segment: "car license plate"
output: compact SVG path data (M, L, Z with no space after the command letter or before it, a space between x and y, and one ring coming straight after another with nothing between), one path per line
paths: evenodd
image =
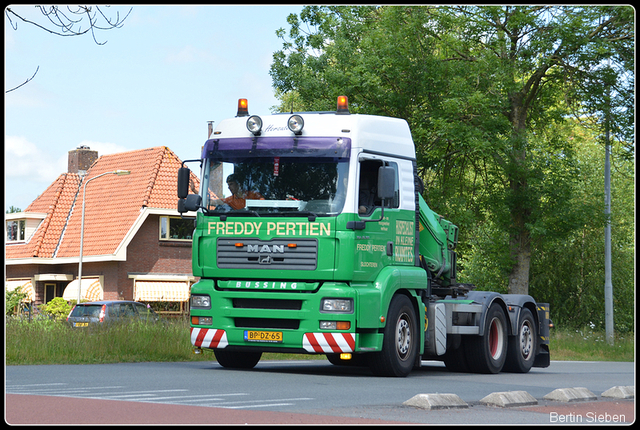
M283 341L283 332L261 331L253 331L247 330L243 332L245 341L254 342L274 342L278 343Z
M87 327L88 325L88 323L86 322L76 322L75 324L74 322L74 327Z

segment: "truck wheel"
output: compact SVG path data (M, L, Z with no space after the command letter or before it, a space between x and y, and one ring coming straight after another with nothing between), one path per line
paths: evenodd
M262 353L260 352L237 352L227 351L220 349L214 349L214 354L219 364L225 368L250 369L254 367L260 360Z
M510 336L508 342L508 347L507 356L504 368L505 371L519 373L526 373L530 370L534 363L538 336L535 321L531 312L529 309L523 308L521 311L518 323L518 334L515 336Z
M467 354L467 363L471 371L475 373L499 373L503 367L506 359L508 339L507 338L507 325L506 318L501 306L497 303L493 303L486 314L484 330L484 336L471 336L468 338L469 342L465 347Z
M419 343L417 322L413 306L409 298L401 294L393 297L390 304L384 334L382 351L370 354L369 365L374 374L381 376L407 376L411 371L415 363Z

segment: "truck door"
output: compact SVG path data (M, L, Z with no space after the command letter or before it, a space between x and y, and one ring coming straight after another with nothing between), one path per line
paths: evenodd
M413 265L413 255L414 223L413 212L400 210L400 192L398 170L398 162L382 157L366 156L359 160L357 204L357 215L360 221L365 221L365 229L356 231L355 246L356 250L355 261L356 266L354 273L356 279L362 281L372 281L385 266L396 264L406 264ZM377 197L378 169L384 165L391 167L395 170L395 196L391 199L387 199L384 203L384 212L382 208L382 201ZM404 253L403 243L412 246L407 258L403 257Z

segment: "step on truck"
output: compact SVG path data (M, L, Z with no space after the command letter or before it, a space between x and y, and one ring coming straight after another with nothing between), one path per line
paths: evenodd
M192 272L200 280L191 287L190 306L191 341L197 354L209 348L223 367L253 369L264 352L324 354L333 365L368 365L375 375L406 376L424 360L442 360L450 370L482 373L527 372L533 367L549 366L549 307L526 295L503 294L479 290L456 281L457 226L432 211L423 198L422 180L418 177L415 150L408 123L402 119L349 113L347 97L340 96L336 111L249 116L246 98L239 100L237 115L218 124L204 144L200 159L184 161L178 173L178 210L182 216L195 215L195 229L192 238ZM184 163L200 161L200 193L190 194L190 170Z

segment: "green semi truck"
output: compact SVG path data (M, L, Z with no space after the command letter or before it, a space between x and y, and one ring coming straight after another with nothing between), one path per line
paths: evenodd
M221 366L235 368L254 368L264 352L323 354L335 365L368 365L375 375L406 376L424 360L441 360L451 370L483 373L528 372L532 366L549 366L549 307L528 296L481 291L456 281L456 251L458 228L430 209L422 196L422 182L418 176L414 144L408 124L403 119L349 113L347 97L340 96L336 111L249 116L246 99L239 100L237 116L220 122L207 139L198 160L186 160L178 174L178 212L195 214L192 254L193 273L200 280L191 287L190 310L191 340L196 352L210 348ZM201 172L199 194L189 194L191 174L185 163L199 160Z

